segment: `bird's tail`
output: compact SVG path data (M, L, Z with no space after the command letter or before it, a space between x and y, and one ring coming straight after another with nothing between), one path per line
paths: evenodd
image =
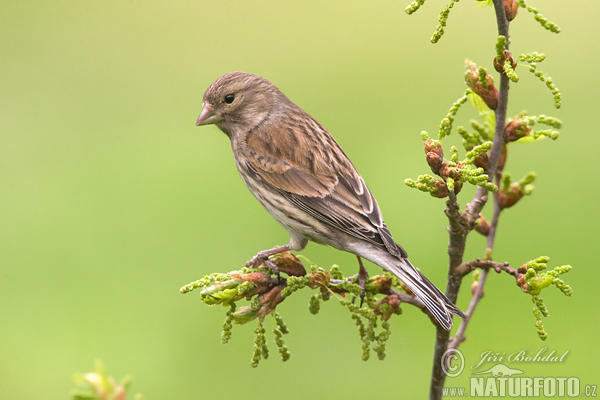
M386 265L387 269L402 281L425 305L435 317L444 329L450 330L452 326L452 320L451 313L465 319L465 316L445 295L406 259L402 258L399 264L395 263Z

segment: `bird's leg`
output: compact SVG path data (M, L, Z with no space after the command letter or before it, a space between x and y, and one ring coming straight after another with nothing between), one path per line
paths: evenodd
M364 266L362 262L361 256L357 256L358 261L359 265L358 280L358 284L361 288L360 301L361 299L360 306L361 307L362 307L364 300L366 292L365 285L368 278L369 277L368 272Z
M246 267L250 267L257 268L261 262L270 268L277 276L279 281L279 268L271 261L269 259L270 256L276 254L291 250L291 243L283 246L278 246L274 248L266 250L261 251L258 253L250 260L246 263Z

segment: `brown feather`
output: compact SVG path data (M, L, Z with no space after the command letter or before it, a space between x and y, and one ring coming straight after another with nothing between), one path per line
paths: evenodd
M277 124L266 122L249 132L246 136L245 148L248 167L264 181L271 185L296 205L319 220L348 234L385 248L393 255L399 258L407 258L407 253L394 241L382 218L378 204L361 177L334 138L316 121L296 105L291 118L279 119ZM294 125L288 126L285 121L289 121Z

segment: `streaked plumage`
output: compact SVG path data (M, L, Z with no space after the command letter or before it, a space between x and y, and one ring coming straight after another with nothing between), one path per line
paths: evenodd
M248 263L253 263L270 255L287 249L301 251L309 241L329 245L367 259L395 275L420 298L445 329L450 329L452 323L451 314L465 317L456 306L409 262L407 252L394 241L383 219L378 204L363 180L341 148L327 130L306 112L292 102L270 82L258 76L241 72L232 72L216 80L207 90L204 96L203 108L196 125L215 123L230 139L235 161L239 172L248 188L266 209L288 232L291 238L289 245L261 252Z

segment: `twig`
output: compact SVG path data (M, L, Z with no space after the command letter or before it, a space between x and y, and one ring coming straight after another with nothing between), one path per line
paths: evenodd
M450 196L446 213L449 219L449 232L450 236L448 252L450 257L449 264L449 273L446 294L448 298L455 302L458 296L462 276L458 270L463 258L467 234L473 227L487 201L488 189L479 186L472 201L465 207L465 211L460 214L456 208L457 204L455 198ZM495 113L496 122L493 143L489 158L489 175L491 179L495 176L499 160L505 145L504 138L508 102L509 84L509 79L505 74L501 74L500 79L498 104ZM446 376L442 368L442 358L449 345L449 333L437 325L432 374L430 388L430 399L441 399ZM506 17L503 0L493 0L496 16L499 35L509 38L509 23ZM486 255L490 255L493 247L500 209L497 205L497 195L494 194L494 219L491 226L487 244ZM476 293L482 293L487 273L484 268ZM459 328L462 339L471 316L469 315ZM474 296L469 307L472 313L475 309L480 299Z
M458 274L457 269L462 262L466 241L466 237L469 231L465 226L459 211L460 207L456 200L456 196L454 192L450 192L447 202L447 207L445 211L449 221L449 228L448 228L450 240L448 247L449 261L448 282L447 280L446 294L452 303L456 302L462 279L462 275Z
M379 293L387 295L395 295L399 298L401 302L412 305L418 308L430 317L435 324L437 324L435 318L428 309L425 305L419 298L414 295L409 294L392 288L388 290L384 291L380 291ZM344 282L343 280L335 279L330 279L329 282L330 284L335 285L340 284ZM357 275L347 278L347 281L351 282Z
M506 74L500 74L500 83L498 104L495 113L495 129L493 143L489 158L490 181L495 176L498 163L505 145L504 138L504 132L506 124L507 109L508 105L509 83L510 81ZM506 51L509 47L508 41L509 35L509 23L506 17L503 0L493 0L496 15L498 30L498 34L507 38ZM480 185L477 190L473 200L466 206L465 213L470 214L470 217L475 221L478 217L485 203L482 198L488 195L488 190Z
M484 269L481 274L479 279L479 283L473 294L473 296L466 312L465 313L466 318L462 322L454 337L450 342L447 349L456 349L466 338L464 334L469 323L478 304L480 300L483 296L483 291L484 285L486 281L488 270Z
M511 275L516 276L517 271L510 267L508 262L501 263L495 262L491 260L484 260L477 258L475 260L461 264L458 268L458 272L463 276L468 274L477 268L482 269L486 269L493 268L497 272L505 271Z

